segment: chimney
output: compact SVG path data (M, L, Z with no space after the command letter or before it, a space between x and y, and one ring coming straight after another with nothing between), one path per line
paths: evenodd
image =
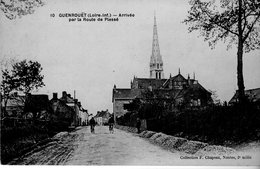
M62 97L65 98L67 95L66 91L63 91L62 93Z
M53 99L57 100L58 98L58 93L53 93Z
M191 84L190 75L188 73L188 84L190 85Z

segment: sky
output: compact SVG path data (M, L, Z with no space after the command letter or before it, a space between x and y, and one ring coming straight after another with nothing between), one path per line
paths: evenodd
M195 71L196 79L208 90L215 91L221 101L229 101L237 88L236 65L236 46L226 51L226 44L219 42L215 49L211 50L207 43L200 37L198 32L188 33L188 26L181 22L187 17L189 6L188 1L180 0L112 0L108 1L102 0L93 1L89 0L59 0L51 1L45 0L45 5L37 9L32 15L28 15L12 20L7 19L1 10L0 17L0 59L9 58L15 58L19 60L28 59L40 62L43 68L44 82L46 86L34 93L47 94L51 100L53 92L58 92L58 97L61 97L61 92L66 91L72 95L76 90L76 97L89 112L94 114L98 111L107 109L112 113L112 91L114 84L119 88L129 88L132 77L149 78L149 63L152 50L152 43L154 12L156 15L160 50L164 64L164 78L177 75L179 67L183 76L187 78L188 72L192 78ZM260 84L260 50L244 54L244 77L246 89L259 88ZM108 13L112 15L125 14L134 14L134 17L119 17L119 21L77 21L69 22L69 17L59 17L59 14L70 13L83 13L90 14L104 14ZM53 13L56 17L50 17Z

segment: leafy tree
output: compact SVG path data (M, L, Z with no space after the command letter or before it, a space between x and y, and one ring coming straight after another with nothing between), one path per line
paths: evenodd
M218 100L218 96L216 91L209 90L210 94L211 92L211 97L214 104L216 105L220 105L221 103L219 98Z
M244 51L249 53L251 50L260 49L260 0L223 0L217 1L213 0L209 1L195 0L190 0L191 7L188 13L188 17L183 22L189 25L189 32L195 31L199 31L200 35L204 36L204 40L209 42L209 46L214 47L216 43L220 40L228 43L227 47L228 49L233 45L237 45L237 81L239 97L240 102L244 100L245 98L243 72L243 55Z
M21 91L28 95L32 90L37 89L40 87L44 86L43 80L44 76L40 74L42 70L41 64L36 61L28 61L24 60L19 62L13 63L11 64L11 68L7 68L7 67L1 70L2 75L1 88L1 95L4 101L4 107L5 109L8 101L11 97L14 98L12 94L15 91ZM6 111L4 108L4 114Z
M39 7L44 5L43 1L41 0L0 0L0 7L1 9L4 13L7 18L11 20L16 18L17 16L20 17L24 15L31 14L34 12L36 7Z
M23 60L23 61L16 63L13 66L13 79L17 81L18 82L18 86L17 88L18 90L23 92L27 95L29 93L34 89L38 89L40 87L45 86L44 82L43 81L44 76L42 75L41 74L42 68L40 63L36 61L29 61Z
M13 75L11 70L12 64L13 66L16 61L14 59L11 59L7 60L1 60L1 76L2 78L0 87L1 89L1 99L2 99L4 104L4 108L7 108L6 107L7 103L11 96L11 94L18 86L17 79L15 79L14 80ZM4 113L6 113L5 109L3 109Z

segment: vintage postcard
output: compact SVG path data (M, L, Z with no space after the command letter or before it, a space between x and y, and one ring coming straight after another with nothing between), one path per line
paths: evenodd
M62 165L105 166L258 166L260 162L260 49L260 4L258 0L224 0L220 1L208 0L74 0L0 0L0 52L1 74L1 165Z

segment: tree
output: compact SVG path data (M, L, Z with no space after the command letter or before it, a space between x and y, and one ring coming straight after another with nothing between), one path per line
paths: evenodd
M11 69L11 68L14 64L17 61L13 59L8 59L10 60L1 60L1 75L2 79L0 87L1 89L1 100L2 98L4 104L4 108L6 108L7 103L11 96L11 94L18 86L17 79L14 79L13 76ZM6 109L4 109L4 114L6 113ZM1 104L2 106L2 103Z
M244 51L249 53L251 50L260 49L260 0L226 0L216 1L214 0L205 2L201 0L190 0L191 7L188 13L188 17L183 22L189 25L189 32L195 31L199 31L201 35L205 37L204 40L209 42L209 46L214 48L216 43L220 40L228 43L227 48L228 49L233 45L237 45L237 81L239 97L239 101L242 102L246 99L245 98L243 72L243 55Z
M39 7L44 5L43 1L41 0L0 0L0 7L1 9L4 13L7 18L13 20L11 19L15 19L17 16L20 17L24 15L31 14L34 12L36 7Z
M218 99L218 96L216 91L209 90L210 94L211 92L211 97L214 105L220 105L221 103L220 104L220 99Z
M17 89L20 91L24 92L26 95L30 93L32 90L37 89L40 87L45 86L44 82L43 81L44 76L42 75L41 74L42 68L40 63L36 61L29 61L23 60L23 61L16 63L13 66L13 79L17 81L18 85Z
M22 91L27 96L32 90L37 89L40 87L44 86L43 80L44 76L40 74L42 70L41 64L36 61L29 61L23 60L23 61L12 63L10 68L5 68L1 70L2 75L1 88L1 94L3 98L4 102L4 107L5 109L8 101L12 96L12 92L17 91ZM6 112L4 108L4 113Z

